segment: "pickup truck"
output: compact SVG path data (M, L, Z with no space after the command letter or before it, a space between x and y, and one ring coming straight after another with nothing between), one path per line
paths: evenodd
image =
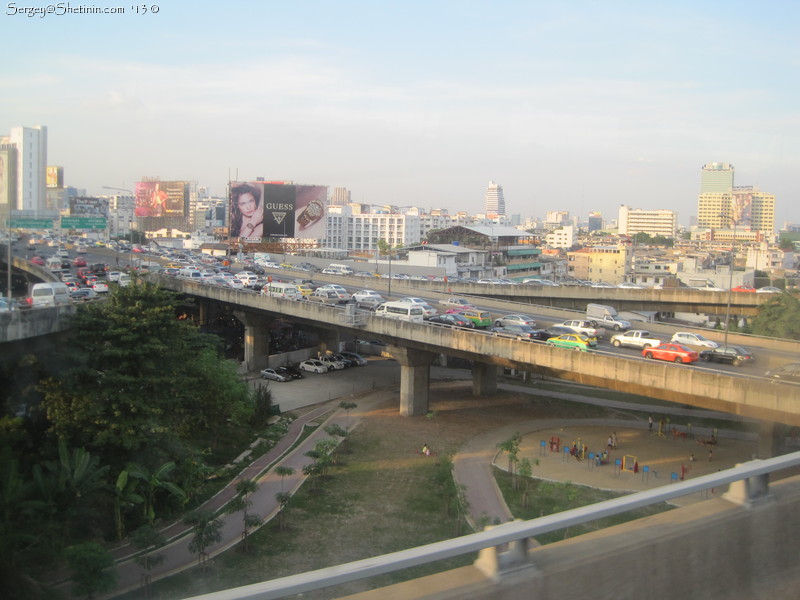
M655 347L661 344L664 340L656 338L649 331L643 330L632 330L627 332L614 335L611 339L611 343L616 347L627 346L642 349L649 347Z
M597 322L600 327L617 331L630 329L631 325L628 321L622 319L617 316L607 315L601 315L603 316L589 317L593 320Z

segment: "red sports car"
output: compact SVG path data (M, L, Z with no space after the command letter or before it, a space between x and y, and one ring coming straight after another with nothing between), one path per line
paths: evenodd
M655 347L647 347L642 350L642 354L645 358L669 361L677 363L691 363L699 361L699 353L683 345L674 343L663 343Z

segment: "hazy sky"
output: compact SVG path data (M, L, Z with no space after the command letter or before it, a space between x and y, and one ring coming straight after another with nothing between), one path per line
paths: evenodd
M541 217L549 210L568 210L584 219L594 209L613 219L621 203L640 209L677 209L681 225L696 213L700 168L705 162L724 161L736 166L736 185L754 185L777 196L777 224L800 220L800 196L796 183L800 145L800 3L793 2L447 1L161 1L159 13L112 15L13 15L15 8L48 6L26 0L1 4L0 33L7 55L0 73L0 134L19 124L49 126L49 163L64 166L67 184L101 195L103 186L130 188L143 176L196 181L223 195L229 178L263 178L347 187L358 202L482 212L484 192L490 179L504 185L507 213ZM111 7L111 2L71 2L69 6Z

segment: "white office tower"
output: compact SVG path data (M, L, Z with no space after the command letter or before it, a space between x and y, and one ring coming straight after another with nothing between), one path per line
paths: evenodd
M634 235L638 233L645 233L651 236L662 236L670 238L675 238L677 231L677 212L664 209L654 210L633 209L626 205L620 205L619 212L618 227L620 235Z
M4 139L6 143L16 147L16 171L14 175L16 182L16 201L11 199L11 209L35 211L44 210L46 202L47 135L47 128L42 125L32 127L17 127L11 128L9 137ZM0 138L0 143L5 142Z
M485 200L485 212L487 215L505 215L505 201L502 186L490 180L486 193Z
M700 194L712 194L731 193L734 185L734 166L728 163L715 162L705 164L701 170Z

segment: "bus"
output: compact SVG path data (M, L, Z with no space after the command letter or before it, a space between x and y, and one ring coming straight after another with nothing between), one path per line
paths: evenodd
M424 312L421 306L402 302L387 302L378 306L375 310L376 315L384 317L404 320L412 322L422 323L424 319Z

